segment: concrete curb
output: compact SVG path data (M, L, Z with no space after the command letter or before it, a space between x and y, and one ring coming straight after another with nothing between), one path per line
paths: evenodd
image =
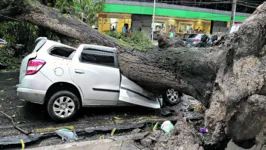
M49 146L41 147L30 149L28 150L104 150L111 149L115 150L116 148L119 149L120 149L121 145L122 142L117 142L110 139L104 139L104 140L86 141L80 142L76 142L59 145Z

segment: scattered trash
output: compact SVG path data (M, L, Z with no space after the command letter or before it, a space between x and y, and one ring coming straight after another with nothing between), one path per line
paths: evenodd
M25 144L23 140L21 138L20 140L22 148L20 149L24 150L25 148Z
M202 111L203 107L203 105L202 104L198 104L194 106L193 110L197 112L198 112Z
M2 106L3 105L0 105L0 110Z
M207 133L208 131L208 129L206 128L200 128L200 132L203 133Z
M169 121L164 121L162 125L161 124L161 129L166 133L168 134L172 132L174 129L174 125Z
M104 135L100 136L99 140L100 139L101 140L105 139L105 136Z
M8 78L7 80L9 81L13 79L14 78Z
M114 128L111 133L111 136L113 136L116 130L116 128Z
M4 91L5 90L0 90L0 93L3 93Z
M63 129L59 129L54 132L61 137L62 137L62 140L66 140L66 141L70 142L78 140L78 137L76 133L68 129L64 128Z
M155 132L157 130L158 126L158 121L153 127L152 131Z

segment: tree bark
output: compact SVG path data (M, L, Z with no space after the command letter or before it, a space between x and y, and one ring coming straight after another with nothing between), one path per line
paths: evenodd
M253 139L265 123L264 115L266 110L256 105L260 104L265 107L265 100L264 96L266 92L265 82L266 68L265 44L266 40L266 2L259 6L252 16L248 18L237 32L229 35L222 39L217 46L210 48L204 49L181 47L176 47L177 43L167 42L170 46L160 43L161 48L155 47L151 50L145 53L127 49L110 38L103 35L72 16L66 16L62 15L53 9L38 3L23 2L23 0L8 0L0 3L0 13L12 17L26 21L52 30L60 34L77 40L81 43L93 43L117 48L119 52L119 63L122 74L142 85L150 89L154 89L162 91L168 88L174 88L182 92L192 96L203 102L208 109L205 114L205 124L213 134L210 143L217 143L225 134L231 136L236 140ZM245 128L249 125L253 125L255 120L258 124L251 127L256 127L256 132L253 132L253 128ZM253 115L263 118L254 120ZM251 122L241 127L242 122Z

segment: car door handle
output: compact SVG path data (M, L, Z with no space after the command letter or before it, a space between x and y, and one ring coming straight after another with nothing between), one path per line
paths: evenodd
M85 74L85 72L84 71L79 69L75 69L75 73L81 74Z

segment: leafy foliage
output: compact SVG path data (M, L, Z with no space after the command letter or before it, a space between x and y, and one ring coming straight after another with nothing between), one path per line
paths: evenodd
M6 65L8 68L8 70L14 70L18 71L19 69L22 58L23 57L14 57L14 53L15 53L14 49L10 48L12 47L6 46L8 47L0 47L0 63Z
M10 22L6 22L0 23L0 36L8 42L9 47L14 47L16 43L17 44L23 44L25 48L21 49L17 49L17 52L15 49L15 55L21 55L25 53L26 52L30 51L30 48L34 42L34 41L38 36L38 27L34 25L28 23L22 22L14 22L8 21Z
M105 0L99 0L95 1L91 0L57 0L56 4L56 8L60 10L60 12L64 13L65 14L69 14L74 15L89 25L93 25L97 23L97 16L99 12L103 11L105 2Z
M130 34L128 34L116 32L110 31L112 32L105 33L109 36L116 39L119 42L124 46L129 47L131 47L136 50L141 51L145 51L150 48L152 48L152 44L151 42L143 33L139 32L133 32Z

